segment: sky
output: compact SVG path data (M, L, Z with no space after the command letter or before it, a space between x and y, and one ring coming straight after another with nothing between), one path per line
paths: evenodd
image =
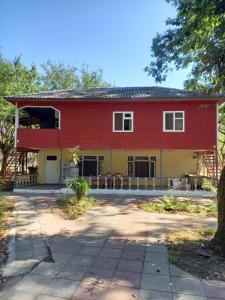
M173 17L176 13L175 9L164 0L0 0L0 51L4 58L12 59L18 55L22 55L22 62L29 67L32 63L39 65L50 59L55 62L62 62L80 67L84 63L89 65L90 70L102 68L104 80L116 86L153 86L157 85L152 77L142 70L151 62L151 42L157 32L161 33L166 30L165 20L169 17ZM187 69L170 73L167 80L161 85L176 88L182 88L187 74Z

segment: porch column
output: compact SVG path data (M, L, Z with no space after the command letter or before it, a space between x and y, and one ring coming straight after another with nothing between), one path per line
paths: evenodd
M110 149L110 172L112 175L112 149Z
M60 189L62 184L62 178L63 180L62 176L63 178L62 170L62 166L63 168L62 163L63 165L62 158L62 154L63 150L61 148L60 151Z
M15 137L14 142L14 188L18 187L17 186L17 182L16 184L17 178L17 131L19 124L19 111L17 107L17 103L16 102L15 115L15 132L14 139Z
M160 149L160 187L162 190L163 182L163 151L164 150Z

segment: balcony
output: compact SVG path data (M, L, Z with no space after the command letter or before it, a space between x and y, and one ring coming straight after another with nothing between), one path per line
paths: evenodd
M36 129L22 128L18 128L17 131L17 147L20 148L29 148L27 149L33 148L37 149L44 148L59 148L59 138L60 130L58 129Z

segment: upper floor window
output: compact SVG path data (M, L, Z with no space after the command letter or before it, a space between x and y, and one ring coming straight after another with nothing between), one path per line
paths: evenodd
M184 111L164 111L163 114L163 131L168 132L183 132L184 130Z
M133 112L113 112L113 131L116 132L132 132L133 130Z

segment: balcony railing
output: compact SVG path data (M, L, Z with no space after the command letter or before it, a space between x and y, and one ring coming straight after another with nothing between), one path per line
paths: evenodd
M154 190L159 189L190 190L209 190L210 187L216 187L216 178L202 177L199 176L195 177L162 177L164 178L156 177L151 178L135 177L111 176L91 176L89 177L85 177L91 189L104 189L127 190Z
M15 187L18 188L26 187L34 185L38 184L37 183L37 174L26 174L24 175L17 175L16 178L16 183Z

